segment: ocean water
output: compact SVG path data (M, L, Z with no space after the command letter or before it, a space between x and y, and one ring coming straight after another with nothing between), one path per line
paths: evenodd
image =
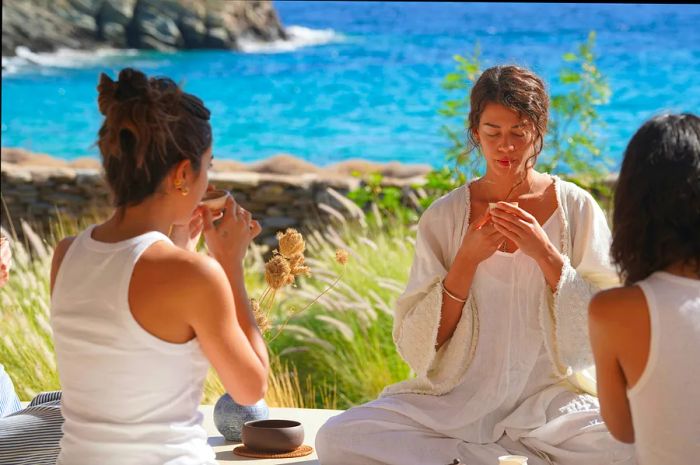
M186 90L201 97L212 111L216 157L251 162L285 152L322 166L354 157L381 162L397 161L442 166L447 142L439 127L447 121L436 112L445 99L456 96L440 87L445 75L455 69L454 54L470 54L478 40L483 67L509 62L529 67L544 78L553 94L563 91L557 80L564 53L573 51L592 29L597 32L596 50L599 66L612 88L611 101L599 110L606 127L598 134L604 146L604 155L614 161L612 169L617 168L628 139L647 118L664 111L700 111L700 5L571 4L316 2L274 2L282 21L293 37L293 41L268 44L244 43L244 54L226 51L192 51L172 53L105 50L97 53L65 50L52 54L36 54L20 49L16 58L3 58L1 146L21 147L67 159L99 155L94 143L101 120L96 103L96 85L100 71L115 76L122 67L133 66L151 74L166 75L182 82Z

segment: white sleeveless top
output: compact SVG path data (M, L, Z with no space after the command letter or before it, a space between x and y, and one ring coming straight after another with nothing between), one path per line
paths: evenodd
M197 410L201 400L204 381L209 365L196 339L183 344L168 343L150 334L133 318L128 301L128 290L134 265L149 246L158 241L171 241L165 234L153 231L116 243L99 242L91 238L92 226L77 237L68 249L58 272L51 301L51 317L60 382L63 390L62 409L65 420L58 464L143 465L153 464L184 465L216 464L214 451L207 445L207 434L201 426L203 416Z
M700 461L700 340L700 281L677 276L666 272L656 272L638 284L644 293L649 310L651 335L648 361L640 379L628 393L635 435L635 444L639 465L686 465Z

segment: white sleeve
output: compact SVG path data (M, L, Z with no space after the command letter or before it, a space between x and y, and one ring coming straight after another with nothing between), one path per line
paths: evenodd
M619 279L610 259L611 234L603 211L592 196L581 189L577 189L566 199L568 215L567 221L571 237L571 250L569 256L564 253L564 264L556 290L553 294L548 288L541 304L540 318L545 330L546 345L562 376L590 367L594 362L588 334L588 306L593 295L602 289L619 285Z

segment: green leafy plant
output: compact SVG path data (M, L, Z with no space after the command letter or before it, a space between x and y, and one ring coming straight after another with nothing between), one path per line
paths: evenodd
M371 173L363 177L361 186L351 191L347 195L348 198L356 203L360 208L365 209L372 205L377 206L377 211L373 212L368 212L368 216L373 220L378 213L393 219L397 219L405 224L417 221L418 217L415 206L410 206L404 203L403 198L402 190L395 186L389 186L385 185L383 175L379 173ZM357 173L352 173L356 176L361 176Z
M592 178L599 178L608 171L612 161L603 156L597 132L605 126L597 110L598 107L608 103L611 95L609 84L597 66L594 51L596 34L591 30L586 41L578 45L577 52L564 53L563 60L567 65L560 71L559 78L560 83L568 88L567 92L552 96L549 126L544 156L539 163L542 170L555 173L577 174Z
M564 65L559 74L559 80L564 92L551 96L550 117L544 150L538 161L538 169L561 175L590 190L605 202L609 202L611 191L603 179L612 161L603 156L598 134L604 126L597 109L609 102L611 91L607 81L596 64L595 45L595 32L591 30L585 42L578 44L575 51L563 54ZM450 93L450 98L444 101L438 113L449 120L440 127L448 142L444 166L427 174L423 185L419 186L426 194L420 198L419 213L441 196L465 183L467 179L479 176L484 170L483 158L469 146L466 130L470 106L469 97L471 89L481 72L480 46L478 42L470 55L455 55L456 69L445 76L442 87ZM401 201L399 190L382 186L382 175L374 174L368 177L364 185L350 193L349 197L363 208L369 203L378 203L381 212L390 212L401 218L411 221L418 216L404 211L406 207Z

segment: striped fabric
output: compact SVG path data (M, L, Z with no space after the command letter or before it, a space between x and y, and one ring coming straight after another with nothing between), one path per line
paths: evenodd
M58 390L59 391L53 391L43 392L39 394L30 402L29 407L55 401L60 401L61 397L62 391Z
M2 365L0 363L0 419L21 409L20 402L15 392L12 381Z
M62 434L63 419L60 408L61 391L56 391L38 394L26 408L0 419L0 465L55 465L59 450L59 444Z

